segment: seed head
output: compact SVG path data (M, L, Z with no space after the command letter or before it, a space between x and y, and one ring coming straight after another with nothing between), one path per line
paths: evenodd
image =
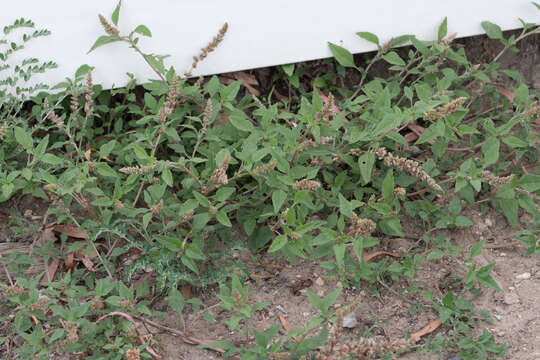
M302 180L297 181L292 185L293 189L298 190L307 190L312 192L316 190L321 187L321 186L320 182L313 180L302 179Z
M101 23L106 33L112 36L118 37L119 35L119 30L113 26L107 21L103 15L99 14L98 16Z

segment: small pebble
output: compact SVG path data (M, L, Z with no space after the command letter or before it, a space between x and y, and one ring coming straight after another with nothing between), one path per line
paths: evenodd
M287 315L287 313L285 309L280 305L276 305L276 309L282 313L282 314Z
M531 277L531 273L527 272L520 274L516 276L516 279L520 280L524 280L532 278Z
M489 227L492 227L493 225L493 223L491 219L490 218L486 218L485 221L485 225Z
M319 286L323 286L324 284L324 280L320 277L319 277L315 280L315 284Z
M500 321L502 318L502 316L496 313L493 313L493 315L496 319Z
M354 313L352 312L347 314L346 314L343 319L343 327L345 328L349 328L351 329L356 327L358 322Z
M512 292L504 295L504 299L503 300L505 304L509 305L518 304L520 301L518 295Z

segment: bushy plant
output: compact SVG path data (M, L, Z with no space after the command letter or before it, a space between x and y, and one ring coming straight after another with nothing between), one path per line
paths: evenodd
M58 85L59 93L42 92L31 97L26 109L5 91L0 96L11 105L2 112L0 155L0 203L25 193L52 202L49 214L59 223L85 230L86 247L96 251L100 265L95 277L84 278L81 270L66 274L61 282L52 282L41 292L38 279L17 281L4 286L4 302L16 315L8 333L21 335L28 343L19 349L21 353L43 356L65 345L64 351L85 351L94 356L113 356L137 347L146 355L144 342L109 337L128 322L115 323L111 317L97 322L99 315L115 312L151 314L144 301L139 301L123 281L109 282L97 274L120 274L127 283L137 271L153 272L160 290L167 290L182 312L184 301L177 287L222 284L221 300L227 310L238 308L230 327L260 308L246 305L247 296L234 274L232 289L223 284L240 266L230 257L236 247L287 259L293 264L300 259L320 260L330 275L338 275L345 286L364 283L377 284L404 276L414 277L418 264L447 254L446 249L435 249L431 258L412 252L395 262L365 260L365 249L376 247L383 236L404 236L401 221L405 216L422 219L431 230L469 226L473 223L462 214L462 200L472 205L482 198L504 213L510 225L516 226L519 209L529 212L538 226L540 176L524 172L518 165L538 159L538 136L531 131L531 124L539 117L538 94L528 88L518 72L500 69L496 62L472 65L463 49L454 49L444 21L439 28L437 40L426 42L406 34L382 45L375 34L363 32L358 36L377 45L378 51L365 68L357 66L351 53L338 45L328 44L338 64L310 88L302 80L302 70L291 65L283 67L283 74L296 90L290 100L274 102L243 92L241 80L225 85L216 77L194 81L181 78L175 69L164 64L165 56L143 53L140 36L151 37L151 31L142 24L125 36L118 29L120 3L109 20L99 15L106 34L96 40L90 51L115 41L125 42L142 56L159 78L139 86L134 78L122 89L106 90L92 82L92 66L82 65L72 79ZM482 23L489 37L502 40L505 51L527 36L540 33L538 25L523 23L523 34L505 39L497 24ZM258 358L285 350L278 346L267 346L279 329L273 328L263 333L253 331L259 347L249 349L245 358ZM477 288L478 283L494 287L490 266L478 270L472 265L465 281L468 289ZM297 358L318 347L328 333L323 332L317 343L302 340L284 347ZM218 46L228 29L225 24L211 43L205 46L185 75L191 75L199 62ZM351 69L361 72L361 81L353 90L332 85ZM527 231L520 238L530 254L539 252L536 232ZM379 61L389 64L389 78L370 78L370 66ZM513 81L512 98L499 91L492 83L503 75ZM334 317L313 295L312 301L323 314L306 333ZM51 62L37 67L17 70L22 76L50 68ZM119 269L120 258L134 253L132 264ZM441 311L456 304L443 299ZM104 300L105 307L94 309L94 302ZM23 20L7 30L14 28L32 24ZM449 324L456 319L449 315L443 323ZM248 236L245 244L239 237L240 232ZM35 32L29 37L39 37L47 32ZM55 331L43 330L44 321ZM97 343L102 350L91 352Z

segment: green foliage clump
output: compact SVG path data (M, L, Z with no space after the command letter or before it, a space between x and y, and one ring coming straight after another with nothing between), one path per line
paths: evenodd
M378 246L382 237L406 236L401 224L405 217L421 219L431 231L470 226L473 222L462 214L462 203L488 203L503 212L511 226L517 226L519 210L530 214L535 225L540 224L539 205L540 176L524 172L519 163L534 163L540 154L531 124L539 117L538 94L528 88L518 72L500 69L497 63L472 64L463 49L452 48L452 37L447 37L446 20L439 26L437 41L422 41L411 35L398 37L383 45L375 34L360 32L359 37L376 44L379 52L363 67L358 67L351 53L338 45L328 44L337 62L328 61L333 70L306 86L302 66L283 65L281 74L294 90L291 98L275 102L244 93L241 80L225 85L217 77L193 82L181 77L164 63L166 56L143 53L138 36L152 37L149 29L142 24L124 37L118 28L120 4L112 15L112 24L99 15L106 34L97 39L90 51L115 41L125 42L143 57L159 78L139 86L133 78L124 89L106 90L92 82L92 66L82 65L72 79L57 85L58 93L17 88L16 95L32 93L31 102L24 105L6 90L0 91L0 204L23 194L50 201L49 214L60 224L76 226L87 231L86 245L108 255L99 257L99 271L87 278L80 269L42 288L36 279L17 278L15 284L3 285L3 304L15 313L7 335L20 334L27 342L18 350L22 356L43 356L57 350L87 352L90 358L112 358L136 347L148 358L145 345L126 336L112 337L130 322L98 317L113 312L149 315L148 302L119 280L109 282L102 273L120 274L126 282L142 270L156 274L158 291L168 289L169 305L182 313L185 302L178 285L207 286L220 283L221 307L233 313L227 325L234 330L267 304L247 305L248 294L235 274L243 272L232 256L237 248L284 258L295 264L299 259L322 260L321 266L346 285L381 284L403 277L413 278L420 263L462 253L440 238L425 236L419 243L431 249L427 257L415 248L395 262L365 260L365 250ZM309 292L310 301L322 312L306 329L271 344L280 327L259 331L245 329L246 336L253 334L258 345L245 349L245 359L269 358L284 351L298 359L321 345L328 336L326 329L313 338L306 335L328 321L340 321L329 309L340 291L321 299ZM453 338L465 357L504 352L485 333L478 340L470 340L470 324L461 322L464 313L473 314L472 308L449 292L435 307L443 324L457 328ZM481 252L483 242L472 248L463 287L477 292L480 284L498 288L490 274L493 264L477 269L470 261ZM496 24L482 23L489 37L501 40L505 50L517 50L515 43L540 31L537 25L524 23L521 36L505 38ZM18 74L0 84L10 86L54 65L33 60L14 70ZM525 230L517 238L532 255L540 253L537 230ZM351 69L360 72L360 82L352 90L334 86ZM205 47L188 73L221 42L227 26ZM512 97L505 96L492 83L504 75L513 81ZM390 75L386 78L370 78L370 69L375 62L386 62ZM230 356L242 351L228 341L219 344ZM20 20L4 30L5 35L19 27L33 27L33 23ZM135 254L132 264L119 268L121 257ZM0 56L2 62L21 46L14 44ZM49 33L38 31L23 37L24 42ZM55 331L43 330L43 322ZM414 137L403 132L412 128ZM232 286L225 285L232 275Z

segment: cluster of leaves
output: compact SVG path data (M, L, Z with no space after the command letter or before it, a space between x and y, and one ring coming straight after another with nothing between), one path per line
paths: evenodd
M137 258L124 272L126 282L139 270L155 273L159 291L168 287L173 307L182 312L184 302L177 285L205 286L226 281L236 266L229 255L237 247L284 257L293 263L300 259L325 259L321 264L332 275L339 275L345 286L414 276L418 264L450 253L442 245L427 258L413 251L397 261L365 261L363 250L378 245L382 236L404 236L400 221L404 216L417 217L435 229L469 226L472 222L461 214L463 200L471 204L481 201L502 210L511 225L516 226L520 208L529 213L537 226L540 222L538 207L539 176L526 173L517 164L538 159L538 138L530 129L538 116L537 93L528 89L522 76L514 71L500 69L497 63L473 65L463 49L454 49L444 21L439 28L437 40L426 42L408 34L381 45L376 35L364 31L358 36L377 45L378 51L365 68L357 66L351 53L338 45L328 44L338 64L309 88L302 81L302 67L288 65L282 68L296 92L289 101L274 102L243 93L241 80L225 85L216 77L194 83L178 77L175 69L164 66L165 56L142 53L137 35L151 37L150 29L141 24L126 36L119 35L119 5L112 16L113 25L99 17L107 33L96 41L90 51L114 41L125 41L145 58L160 79L143 84L140 92L133 77L126 87L109 91L91 82L91 66L81 65L73 79L57 85L58 93L41 92L31 98L31 107L25 112L10 108L0 117L0 203L24 194L54 203L50 211L57 221L86 229L89 243L100 243L113 258L100 257L104 269L116 274L115 258L131 250ZM51 284L44 296L57 299L50 312L30 311L24 306L40 301L36 283L17 282L29 292L4 299L20 311L12 329L44 353L67 335L57 324L76 321L83 335L74 347L85 350L93 340L104 344L118 325L108 318L95 325L86 320L90 305L88 298L102 281L73 274L68 279L71 286L61 291ZM220 298L225 309L237 311L228 324L233 328L265 305L246 306L247 295L234 275L232 288L222 285ZM515 50L516 42L540 31L537 25L524 23L522 36L505 39L497 25L484 22L488 36L502 40L505 49ZM477 288L477 283L492 286L491 265L478 270L472 265L465 281L467 289ZM362 79L354 90L332 85L350 69L359 70ZM272 328L263 333L254 332L259 348L249 353L262 356L277 330ZM536 232L526 230L518 235L530 254L540 252ZM388 63L391 76L369 79L371 65L380 61ZM504 75L513 81L512 97L504 96L493 83ZM120 281L106 286L134 302L133 294ZM328 318L328 300L310 299L323 313L318 325ZM56 329L45 341L41 320L52 321ZM33 23L18 21L4 32ZM116 302L107 300L107 311L115 311ZM132 343L109 345L123 351ZM23 41L46 34L39 31L25 37ZM450 300L441 302L447 309L458 304ZM29 74L49 66L45 64L35 70L19 70ZM241 231L247 236L247 245L238 238ZM76 299L58 306L59 298ZM293 353L306 353L308 345ZM418 154L432 154L413 161ZM114 249L119 240L124 246Z
M28 280L23 277L16 279L17 285L10 286L2 284L2 298L0 306L13 309L12 319L3 325L3 333L0 338L7 348L15 348L19 357L26 358L47 358L51 353L66 352L70 353L77 352L84 353L88 359L121 359L129 350L137 349L145 354L144 358L150 358L149 354L144 351L148 345L141 342L142 338L134 330L127 314L151 315L146 298L149 294L149 287L139 287L135 293L132 287L127 287L122 281L111 281L107 278L97 279L93 276L88 276L83 269L72 272L66 272L59 280L48 282L40 281L40 276ZM121 321L111 314L124 316Z

